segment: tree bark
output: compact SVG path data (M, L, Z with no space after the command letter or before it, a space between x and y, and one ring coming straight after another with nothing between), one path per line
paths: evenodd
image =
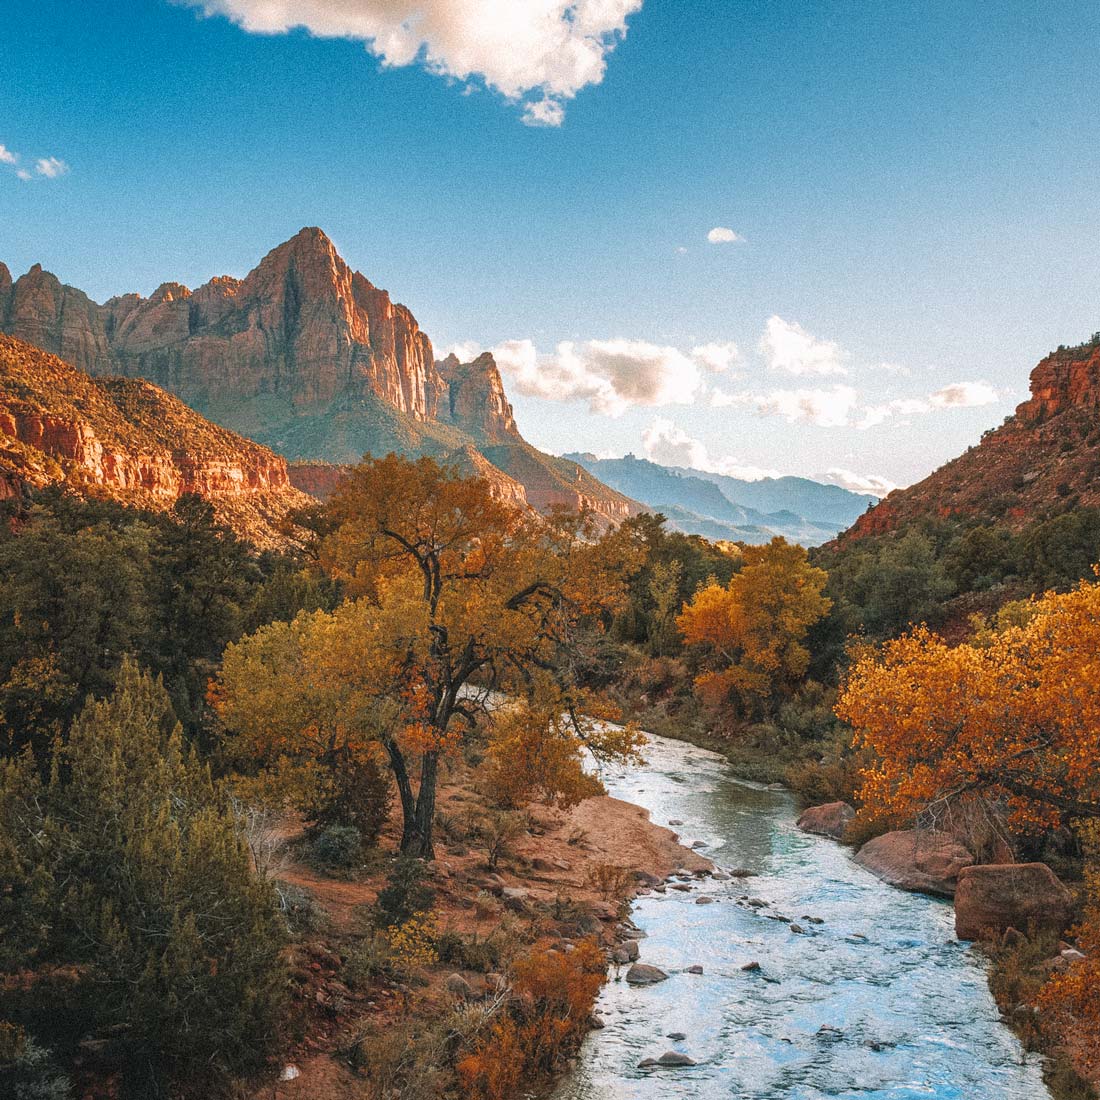
M410 838L410 847L406 848L403 841L402 850L423 859L434 859L433 831L438 775L438 752L425 752L422 761L420 786L416 802L413 834Z
M395 741L387 738L384 743L389 756L391 768L398 789L403 818L401 847L402 853L410 849L416 837L416 800L413 794L411 783L403 754Z

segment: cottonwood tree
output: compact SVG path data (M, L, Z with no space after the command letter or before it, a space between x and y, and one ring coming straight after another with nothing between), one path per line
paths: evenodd
M747 716L769 712L781 691L791 689L806 672L810 654L803 643L809 628L826 614L832 604L822 593L828 578L826 572L811 565L805 549L777 537L765 545L744 548L742 569L724 586L712 582L699 590L676 619L686 643L700 647L705 669L696 677L696 687L704 699L715 706L733 698Z
M440 760L458 750L488 713L490 696L501 691L524 701L537 713L565 714L573 741L601 757L630 755L637 735L597 720L592 696L577 685L576 671L585 630L600 629L621 602L636 553L630 540L613 536L598 540L585 518L560 514L543 519L494 499L487 483L425 458L414 461L392 456L358 465L328 503L331 529L319 545L319 561L344 587L350 599L334 611L301 615L289 624L274 624L228 648L212 698L240 747L266 761L282 755L337 766L380 744L394 776L403 816L402 851L430 858ZM569 757L579 769L579 751Z
M861 797L865 804L904 821L929 813L960 812L967 803L1004 816L1018 830L1044 830L1068 820L1100 818L1100 585L1088 582L1069 594L1050 594L1031 602L1027 614L1014 613L1000 630L984 631L971 642L952 646L922 626L856 662L839 699L836 713L853 727L857 741L873 749L878 761L867 773Z

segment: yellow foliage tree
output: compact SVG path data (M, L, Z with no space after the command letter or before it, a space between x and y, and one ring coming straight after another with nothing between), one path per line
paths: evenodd
M359 753L372 741L382 745L394 775L404 818L402 850L430 857L439 762L444 755L458 749L500 691L522 699L538 721L553 714L556 724L531 726L529 737L568 736L577 768L582 744L598 756L628 756L638 743L633 732L609 734L595 701L577 685L574 666L585 633L599 629L625 596L625 582L638 561L629 540L612 536L599 540L586 518L560 514L543 519L494 499L487 483L425 458L413 462L393 455L358 465L329 503L318 558L353 598L333 613L302 614L291 624L274 624L228 648L212 697L228 728L259 757L270 759L284 754L335 763L343 753ZM559 750L556 783L565 784L564 758Z
M745 714L765 711L780 690L791 688L805 673L810 659L804 641L809 628L827 613L832 603L823 594L828 574L810 564L806 550L777 537L765 545L744 548L742 569L725 587L712 583L700 589L676 620L686 642L703 648L707 668L696 678L696 686L705 701L717 705L735 696Z
M994 632L984 632L976 642L951 646L922 626L857 661L838 700L837 714L853 727L857 741L873 749L879 761L864 773L863 804L898 819L912 820L923 814L949 814L979 802L984 813L1003 813L1017 830L1039 830L1068 819L1100 817L1100 585L1092 583L1065 594L1049 594L1032 602L1029 614L1013 614Z

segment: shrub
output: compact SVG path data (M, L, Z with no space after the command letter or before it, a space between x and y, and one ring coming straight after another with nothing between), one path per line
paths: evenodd
M428 871L425 863L414 857L401 855L394 862L387 876L387 885L380 891L374 908L373 922L378 929L399 925L430 910L434 902L434 891L426 880Z
M342 761L328 772L305 810L306 822L311 835L336 827L355 829L363 846L373 847L388 820L392 803L392 785L388 772L372 752L364 757L351 757Z
M0 767L0 857L14 853L25 875L23 922L40 906L49 917L35 938L22 934L23 959L6 958L8 968L32 969L45 960L66 966L73 976L65 989L36 988L13 1017L47 1040L116 1031L126 1090L139 1095L157 1095L180 1083L209 1091L214 1080L260 1067L274 1042L285 980L281 951L285 939L272 885L256 876L232 810L216 796L207 771L186 752L165 689L126 661L119 670L117 691L107 701L89 704L71 730L67 746L55 748L51 779L43 785L31 771Z
M535 951L515 963L511 975L513 994L506 1013L495 1022L487 1035L459 1060L456 1067L461 1084L473 1100L512 1100L524 1080L553 1072L576 1048L587 1031L593 1003L604 978L605 960L596 940L591 938L579 942L573 952L568 954L546 949Z
M310 861L319 868L349 870L361 863L363 852L363 842L359 831L354 827L343 825L331 825L318 831L308 843L308 853Z
M23 1029L8 1023L0 1022L0 1095L13 1100L68 1100L72 1095L71 1083L58 1067L50 1053L37 1045Z

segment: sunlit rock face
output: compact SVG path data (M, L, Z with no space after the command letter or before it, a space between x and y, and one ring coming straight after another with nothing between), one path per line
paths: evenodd
M242 280L220 275L193 291L178 282L164 282L148 298L129 293L99 305L37 266L15 281L0 264L0 329L57 355L89 374L143 378L174 394L207 417L315 470L297 475L323 495L332 490L333 473L323 465L352 465L366 453L430 454L488 478L499 497L545 510L556 505L589 509L608 522L617 522L638 508L574 463L537 452L519 434L497 365L489 352L463 364L454 354L439 361L411 311L346 264L322 230L307 227L272 251Z
M222 519L243 536L265 546L284 546L287 540L278 522L291 509L309 500L291 485L285 460L268 449L210 423L174 397L142 379L93 378L33 346L10 337L0 336L0 497L13 497L24 489L62 481L81 493L110 496L122 502L155 508L169 508L181 495L193 493L211 500Z
M924 516L976 517L1018 529L1042 514L1068 506L1100 506L1100 341L1073 348L1062 348L1043 359L1030 374L1030 395L1001 426L985 434L981 441L916 485L892 493L857 520L841 541L890 532Z

